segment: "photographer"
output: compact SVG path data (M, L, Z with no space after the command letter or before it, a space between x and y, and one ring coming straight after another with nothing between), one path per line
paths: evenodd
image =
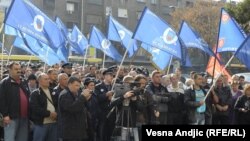
M236 102L235 106L234 107L235 111L236 109L237 118L238 116L236 123L239 124L250 124L250 110L249 112L250 108L250 85L246 85L244 89L244 94L240 96Z
M117 140L121 135L121 140L129 140L128 138L132 137L136 140L138 140L138 131L139 130L135 129L136 125L136 121L137 101L137 96L143 93L143 89L139 88L137 83L135 83L133 77L129 76L125 76L123 80L123 85L116 85L115 89L115 93L112 99L111 104L113 106L117 106L117 111L116 128L115 132L119 133L114 133L113 136L118 136ZM119 131L116 130L121 130Z
M168 103L170 100L168 91L165 87L161 85L161 73L158 71L153 71L152 74L152 82L148 83L150 84L146 86L146 93L147 93L152 96L153 101L155 110L154 109L154 114L151 114L150 121L151 124L167 124L167 117L168 107Z

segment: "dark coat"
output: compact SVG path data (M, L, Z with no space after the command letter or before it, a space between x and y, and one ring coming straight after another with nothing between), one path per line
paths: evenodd
M7 77L1 81L0 84L0 111L3 115L4 117L6 116L10 116L11 119L19 118L20 116L20 94L19 89L21 88L24 92L28 100L29 96L29 89L27 83L21 80L21 83L19 84L13 79L11 77Z
M58 125L59 137L63 139L79 140L86 139L87 137L87 111L85 106L87 101L84 96L81 95L75 96L70 92L68 88L65 88L61 93L59 97L58 108Z
M188 123L192 123L196 122L196 120L195 116L196 110L200 105L199 106L199 101L196 101L196 99L195 90L192 88L188 88L190 89L185 90L184 97L184 103L187 109L187 119L188 117L187 121ZM206 92L203 88L202 90L204 94L205 96L206 94ZM207 106L206 107L207 109Z
M98 102L99 102L100 110L100 118L102 121L106 119L107 114L109 113L111 109L110 105L110 101L106 95L107 92L110 91L111 88L111 86L109 90L107 87L104 83L103 81L102 83L100 83L97 85L96 86L94 92L97 96Z
M249 125L250 123L250 98L245 95L241 95L237 100L234 107L235 110L237 115L237 119L236 123L238 124ZM246 112L243 112L239 109L243 108L249 111Z
M50 115L50 111L47 110L47 97L44 91L40 88L33 91L30 97L30 113L31 119L34 123L35 124L42 125L45 117L49 117ZM51 96L53 105L54 105L56 111L57 109L57 100L58 102L56 95L53 95L51 89L49 89Z

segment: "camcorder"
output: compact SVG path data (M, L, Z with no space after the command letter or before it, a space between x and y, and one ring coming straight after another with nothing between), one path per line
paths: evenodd
M116 93L116 97L115 98L125 94L126 92L131 91L135 94L133 95L136 96L143 94L144 90L145 89L140 88L140 83L136 82L131 82L133 83L129 83L119 84L115 86L114 91Z

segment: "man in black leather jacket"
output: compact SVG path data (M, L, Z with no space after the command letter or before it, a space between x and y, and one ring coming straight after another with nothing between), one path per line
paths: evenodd
M168 91L165 87L161 85L161 73L158 71L153 71L152 74L152 82L149 83L146 87L146 93L150 94L152 97L155 109L155 112L150 119L151 124L167 124L167 117L168 107L168 103L170 100Z
M0 114L1 112L3 116L4 128L4 140L7 141L27 141L28 139L28 108L29 90L28 86L26 82L20 79L21 75L21 67L19 63L14 62L9 65L9 76L2 80L0 84Z

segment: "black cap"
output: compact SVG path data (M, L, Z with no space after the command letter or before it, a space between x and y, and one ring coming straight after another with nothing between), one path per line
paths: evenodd
M104 70L102 74L104 75L109 74L113 75L113 70L107 69L108 70Z
M31 74L29 75L27 80L36 80L36 76L33 74Z
M94 82L95 84L95 79L88 77L84 80L84 85L88 85L89 83Z
M71 69L73 65L71 64L73 63L64 63L62 66L62 68L69 67L71 67Z

